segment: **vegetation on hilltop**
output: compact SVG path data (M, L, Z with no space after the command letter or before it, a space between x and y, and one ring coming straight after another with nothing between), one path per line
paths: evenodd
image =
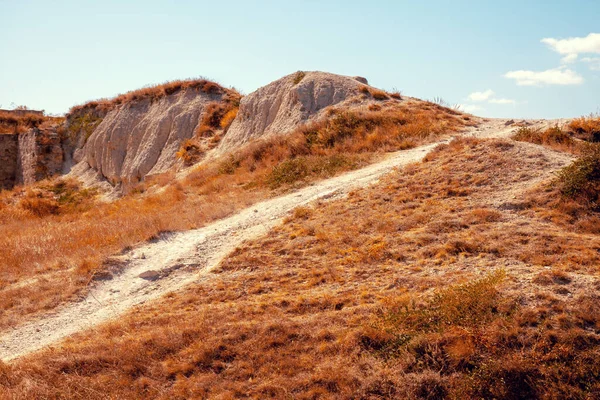
M8 112L4 112L0 111L0 134L12 134L23 133L32 128L35 128L52 125L63 123L64 118L41 115L37 113L30 113L16 114Z
M236 92L232 89L226 89L211 80L202 79L178 80L170 81L160 84L149 86L118 95L109 99L106 98L88 102L84 104L72 107L67 114L67 118L72 115L89 110L96 110L102 112L106 112L122 104L145 100L155 101L165 96L174 94L182 90L191 89L198 90L207 94L222 94L230 92Z

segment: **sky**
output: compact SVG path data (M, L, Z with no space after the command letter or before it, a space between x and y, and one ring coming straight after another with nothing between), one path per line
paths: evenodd
M183 78L206 77L247 94L276 79L299 70L319 70L345 75L366 77L371 85L424 99L441 98L447 103L481 116L513 118L566 118L600 112L600 0L594 0L487 0L369 1L237 1L154 1L150 0L56 1L0 0L0 109L21 105L55 114L65 113L71 106L98 98L109 97L148 85Z

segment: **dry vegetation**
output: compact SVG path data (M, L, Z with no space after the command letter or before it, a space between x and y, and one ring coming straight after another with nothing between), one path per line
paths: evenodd
M568 130L575 136L581 139L592 142L600 142L600 115L592 114L588 116L575 119L569 123Z
M600 116L593 114L587 117L583 117L574 119L563 127L556 125L545 129L523 126L519 128L512 138L515 140L533 143L543 145L561 151L578 154L588 147L585 143L591 143L600 142Z
M101 99L88 102L84 104L72 107L66 117L70 115L93 110L100 112L106 112L122 104L145 100L155 101L161 98L178 92L182 90L193 89L201 91L208 94L223 94L231 91L214 82L204 79L191 79L189 80L180 80L170 81L160 84L150 86L125 93L109 99Z
M185 141L177 155L187 166L192 165L198 162L206 152L216 147L229 128L236 116L239 108L241 97L239 93L231 91L219 102L213 102L208 104L201 120L192 138Z
M18 399L32 398L309 398L596 398L600 393L600 312L596 271L600 258L600 238L547 219L531 196L561 196L560 192L539 190L553 179L553 172L569 161L566 157L525 144L496 140L463 139L439 147L422 162L384 178L377 186L353 192L348 199L300 209L266 237L238 248L209 279L160 302L137 309L121 320L74 337L64 347L0 367L0 396Z
M542 145L560 151L572 153L578 153L581 144L575 140L569 133L565 132L558 126L554 126L546 129L524 127L520 127L512 137L514 140Z
M380 112L336 113L326 122L309 126L287 137L251 144L238 153L216 162L199 167L182 181L173 181L173 174L167 174L139 186L132 194L112 203L104 203L98 200L93 192L82 190L75 183L59 181L42 183L30 188L20 188L0 194L0 248L5 249L0 260L0 328L14 325L35 313L52 308L81 294L94 278L103 274L110 265L104 265L105 258L166 231L187 230L228 215L257 201L318 179L360 166L376 159L376 152L399 150L429 141L460 128L464 122L456 115L447 113L437 106L417 103L406 109L385 110ZM229 112L224 112L218 119L222 129Z
M59 124L64 121L64 118L47 116L34 113L27 113L18 115L8 112L0 112L0 134L12 134L23 133L32 128L44 127L50 125Z

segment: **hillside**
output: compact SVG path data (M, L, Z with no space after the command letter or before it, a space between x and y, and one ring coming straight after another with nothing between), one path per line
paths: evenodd
M120 271L120 263L111 261L111 257L140 243L157 238L162 233L197 228L229 215L261 200L292 191L316 181L366 166L381 159L383 152L404 150L444 138L475 122L470 117L428 102L412 100L402 102L390 101L351 110L334 108L328 118L299 126L294 131L264 139L259 138L229 153L188 168L180 177L172 170L140 183L123 197L108 202L96 184L98 177L93 172L77 180L77 170L65 177L0 193L0 246L6 250L0 260L0 327L13 326L44 311L48 312L67 301L73 301L84 295L97 282ZM67 119L67 132L75 131L74 137L85 137L88 131L80 126L95 126L92 112L104 113L109 107L92 105L75 109ZM78 120L75 115L90 116L83 125L69 125ZM100 123L91 132L90 139L98 132L107 132ZM121 107L130 107L124 102L111 111L118 117ZM152 128L147 136L157 137ZM127 152L142 151L135 147Z
M594 360L600 355L600 315L596 266L600 261L598 117L592 116L569 121L524 121L483 119L428 102L372 88L365 79L315 72L297 72L243 97L209 82L157 87L74 108L66 118L64 146L78 164L69 174L0 193L0 273L0 398L37 398L593 398L600 393L600 373ZM101 180L121 196L110 199L102 196Z

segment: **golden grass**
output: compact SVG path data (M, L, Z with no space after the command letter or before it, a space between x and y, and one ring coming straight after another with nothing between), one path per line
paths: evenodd
M100 99L72 107L67 114L67 118L68 116L89 110L96 110L106 112L122 104L138 101L146 100L155 101L161 98L178 92L182 90L193 89L201 91L208 94L213 94L238 93L231 89L226 89L214 82L202 78L200 79L179 80L169 81L161 84L153 85L121 94L109 99Z
M235 154L210 164L200 166L181 181L170 182L169 177L159 177L142 184L130 195L111 203L104 203L96 199L93 192L85 191L71 183L45 182L30 188L20 188L0 194L0 248L4 249L0 262L0 328L13 325L38 312L49 309L82 293L96 275L111 267L102 262L109 256L151 238L164 231L187 230L228 215L257 201L335 174L364 165L376 159L378 151L400 150L433 140L462 126L462 121L436 108L421 110L414 103L411 108L354 114L337 112L328 121L306 127L288 136L250 144ZM70 193L65 199L61 190ZM218 123L223 124L224 112ZM67 189L56 188L66 184Z
M532 143L542 145L561 151L572 153L578 153L582 145L572 138L572 136L557 126L556 126L545 129L545 130L526 127L520 127L512 137L514 140Z
M588 116L575 119L568 124L568 130L577 137L584 140L592 142L600 142L600 115L592 114Z
M219 102L212 102L207 105L202 118L195 132L194 137L185 141L178 152L177 157L184 161L185 165L189 166L194 164L201 160L203 155L208 151L216 147L229 128L236 116L239 108L241 97L238 93L231 92L227 95Z
M377 186L353 192L347 199L300 208L265 238L244 244L207 280L129 314L122 319L68 340L64 346L0 368L0 395L10 398L54 397L87 398L389 398L591 398L600 390L598 369L600 316L597 297L600 238L548 222L527 206L517 207L515 197L526 197L528 188L542 175L549 181L557 166L536 149L500 140L479 141L470 138L439 147L425 161L382 179ZM385 353L391 340L399 338L392 353ZM381 319L399 315L382 329Z
M12 134L23 133L30 129L44 126L58 124L64 121L64 118L47 116L34 113L28 113L17 115L7 112L0 112L0 134Z

